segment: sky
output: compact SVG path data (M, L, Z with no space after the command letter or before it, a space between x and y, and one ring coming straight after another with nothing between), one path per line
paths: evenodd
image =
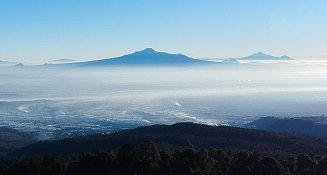
M0 60L28 62L44 62L56 59L65 59L90 60L114 57L150 47L160 51L175 53L182 53L195 58L222 58L246 56L258 51L262 51L275 56L287 55L297 59L327 59L327 0L208 0L60 0L0 0Z

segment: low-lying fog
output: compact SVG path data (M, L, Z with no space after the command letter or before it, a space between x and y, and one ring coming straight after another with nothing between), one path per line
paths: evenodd
M265 116L292 117L322 115L327 113L327 67L321 66L310 66L286 64L277 64L251 65L247 64L233 65L225 65L194 67L178 67L134 68L128 67L120 68L82 69L72 68L61 69L33 67L22 67L0 68L0 126L4 126L35 133L42 139L69 137L69 136L99 132L109 132L119 129L159 123L168 124L176 122L187 121L211 124L219 124L240 125L256 118Z

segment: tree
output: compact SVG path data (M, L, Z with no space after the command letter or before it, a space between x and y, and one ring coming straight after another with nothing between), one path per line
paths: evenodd
M7 174L10 175L40 175L40 169L38 165L34 162L31 160L27 161L21 161L15 164L8 170Z
M83 175L94 174L101 175L105 175L109 174L114 171L113 166L115 156L112 152L108 152L100 151L102 152L97 152L92 154L88 154L81 157L79 162L71 164L67 169L66 175L76 175L74 174Z
M141 174L150 175L154 174L159 167L161 158L159 152L159 151L155 143L149 140L144 143L140 145L140 147L138 151L138 169Z
M48 156L44 156L44 157L41 163L40 170L40 174L43 175L60 175L64 174L64 165L59 162L60 161L55 160L55 158L51 157L49 158Z
M119 150L116 158L115 165L117 173L121 175L128 175L135 174L136 172L136 167L137 163L136 156L136 152L133 147L133 146L129 144L124 144Z

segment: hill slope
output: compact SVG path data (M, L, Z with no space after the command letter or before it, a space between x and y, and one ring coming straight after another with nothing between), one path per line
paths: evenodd
M259 119L245 125L245 127L250 128L257 129L261 129L269 131L280 132L287 132L299 134L308 135L319 137L327 137L327 126L325 117L314 117L308 118L304 117L300 118L282 118L268 117L264 117Z
M36 141L36 139L29 135L24 133L19 132L15 130L6 128L0 128L0 155L2 155L15 150L23 147L24 146L28 145Z
M78 153L82 153L98 149L117 149L123 144L129 143L136 146L149 139L153 140L163 147L177 148L182 147L189 141L197 147L201 148L206 147L206 148L213 147L230 150L237 149L244 149L255 150L262 153L273 154L285 154L308 153L327 154L327 141L326 139L292 135L293 134L280 133L276 133L259 130L241 128L225 126L212 126L190 123L178 123L171 125L156 125L121 131L116 133L105 135L96 135L46 142L41 142L30 145L11 154L14 155L54 154L56 155Z

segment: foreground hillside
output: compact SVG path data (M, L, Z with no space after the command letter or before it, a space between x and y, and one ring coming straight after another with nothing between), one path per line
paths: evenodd
M6 157L2 157L0 163L0 175L87 175L92 174L103 175L107 174L120 175L136 174L141 175L245 175L307 175L311 174L322 175L327 174L327 139L295 135L284 133L277 133L260 130L223 126L212 126L190 123L178 123L171 125L156 125L137 128L104 135L94 135L61 140L36 143L14 152Z
M103 135L94 135L54 141L39 142L31 145L12 153L11 155L44 155L42 154L53 155L78 154L101 149L109 149L116 150L122 145L128 143L137 146L149 139L153 140L162 148L181 148L188 142L199 148L208 148L213 147L225 150L241 150L239 149L253 150L263 154L270 154L285 155L303 153L313 153L323 155L327 155L327 139L293 135L294 134L268 132L262 130L248 129L225 126L212 126L190 123L178 123L171 125L156 125L121 131L116 133Z
M27 135L29 134L19 132L15 130L7 128L0 128L0 155L2 155L15 150L21 148L30 144L36 141L36 140L33 136Z
M211 175L304 175L322 175L327 174L327 158L319 156L303 154L290 157L286 159L263 155L252 151L224 151L212 148L210 149L195 149L192 144L188 144L181 150L170 151L164 150L160 150L154 142L150 141L146 141L138 147L134 147L129 144L124 145L116 152L105 150L85 154L75 161L69 162L53 157L44 156L43 158L35 157L34 158L17 160L13 163L0 163L0 175L89 175L93 174L100 175L105 175L109 174L116 175Z

